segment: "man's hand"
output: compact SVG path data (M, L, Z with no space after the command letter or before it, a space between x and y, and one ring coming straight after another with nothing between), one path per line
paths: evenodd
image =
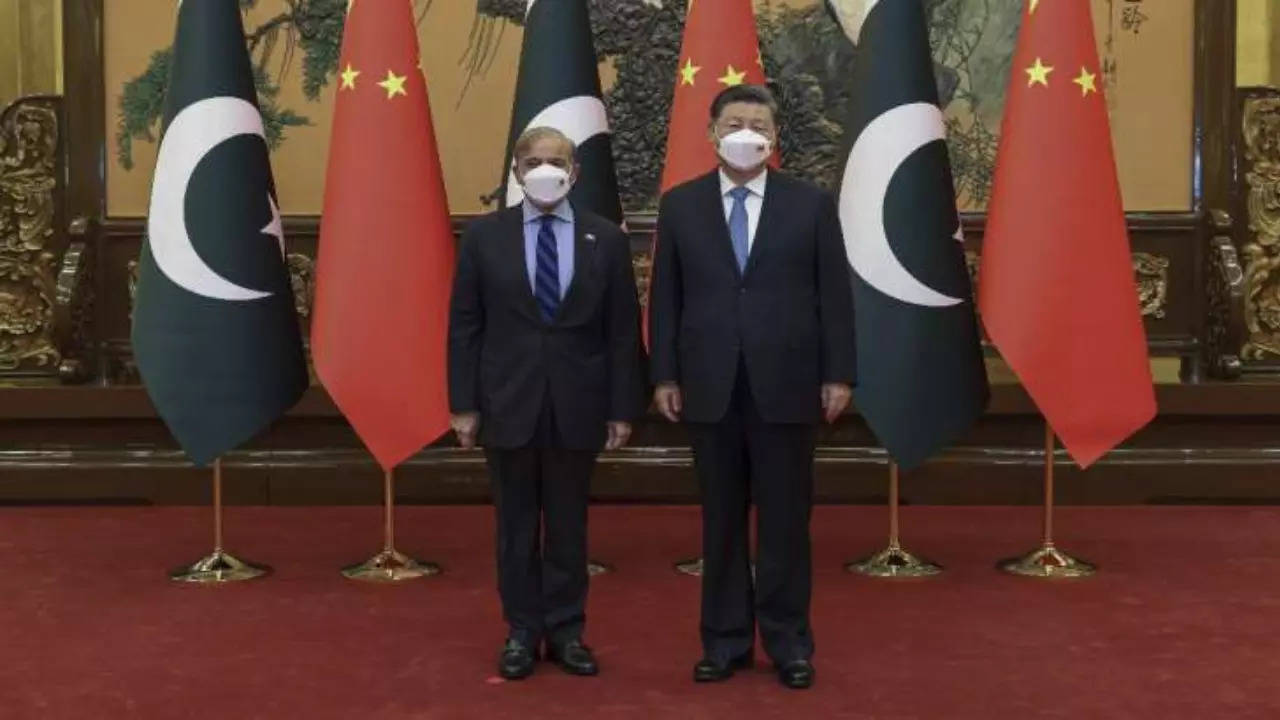
M852 391L849 385L842 383L827 383L821 387L821 399L826 423L833 423L850 405Z
M632 433L632 427L630 423L626 422L621 422L609 421L607 424L608 435L605 449L610 451L617 450L626 445Z
M676 383L662 383L657 386L654 393L654 402L659 412L672 423L679 422L683 406L682 395L680 388Z
M466 450L475 447L480 421L479 413L473 412L455 414L451 416L451 426L457 437L460 446Z

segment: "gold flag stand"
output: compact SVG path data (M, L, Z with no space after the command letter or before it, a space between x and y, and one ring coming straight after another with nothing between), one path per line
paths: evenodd
M701 577L703 573L703 558L699 556L675 562L673 566L677 572L686 575L696 577Z
M942 572L942 567L907 551L900 545L899 522L900 493L899 488L899 466L891 461L889 467L889 536L887 548L865 559L847 564L845 569L852 573L881 578L918 578L934 576Z
M384 542L383 549L365 562L344 568L341 575L349 579L369 582L392 583L438 575L442 572L441 567L434 563L419 561L396 550L394 544L394 479L392 470L385 470L384 475Z
M262 577L272 572L269 567L245 562L224 551L223 540L222 463L219 457L213 465L214 551L191 565L173 570L169 576L173 581L197 584L214 584L249 580Z
M1019 557L1003 560L996 566L1004 572L1021 576L1041 578L1077 578L1090 576L1096 572L1096 566L1071 556L1056 547L1053 538L1054 500L1054 469L1056 445L1054 432L1046 420L1045 427L1044 497L1043 539L1042 544L1038 549Z

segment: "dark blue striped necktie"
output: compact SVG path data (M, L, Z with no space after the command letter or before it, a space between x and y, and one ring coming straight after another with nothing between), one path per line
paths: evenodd
M556 318L561 301L558 249L554 228L555 216L543 214L537 240L535 280L535 298L544 320L550 323Z

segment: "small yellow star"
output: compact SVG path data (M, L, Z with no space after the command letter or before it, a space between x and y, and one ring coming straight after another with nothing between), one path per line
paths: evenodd
M691 58L688 58L684 66L680 68L681 80L681 85L695 85L695 76L702 68L692 64Z
M735 70L731 64L727 68L726 75L717 79L717 81L727 86L732 86L741 85L745 80L746 74L745 70L740 72Z
M391 99L398 95L403 95L408 96L405 87L407 76L398 76L388 69L387 78L383 81L378 83L379 86L384 88L387 92L387 98Z
M342 83L339 90L346 89L354 90L356 87L356 79L361 73L357 71L349 64L341 74Z
M1037 57L1033 66L1025 70L1029 78L1028 83L1028 87L1033 87L1036 83L1048 87L1048 76L1054 69L1053 67L1044 65L1041 58Z
M1082 91L1082 97L1086 96L1091 92L1097 93L1096 80L1096 74L1089 73L1087 68L1082 67L1080 76L1074 79L1073 82L1081 87Z

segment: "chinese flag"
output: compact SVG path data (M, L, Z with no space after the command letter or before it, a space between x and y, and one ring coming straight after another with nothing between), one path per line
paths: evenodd
M448 303L454 260L454 242L424 77L421 71L411 0L378 0L353 2L346 17L322 220L311 343L316 372L333 399L384 469L392 468L444 433L449 425L445 369Z
M710 104L716 95L728 86L746 83L762 84L765 80L751 0L691 0L687 13L670 117L667 146L660 191L665 192L675 186L709 172L718 164L715 150L708 138Z
M988 333L1077 463L1085 468L1151 420L1157 411L1140 313L1089 4L1072 0L1030 0L1025 10L1012 67L982 257L978 303Z

